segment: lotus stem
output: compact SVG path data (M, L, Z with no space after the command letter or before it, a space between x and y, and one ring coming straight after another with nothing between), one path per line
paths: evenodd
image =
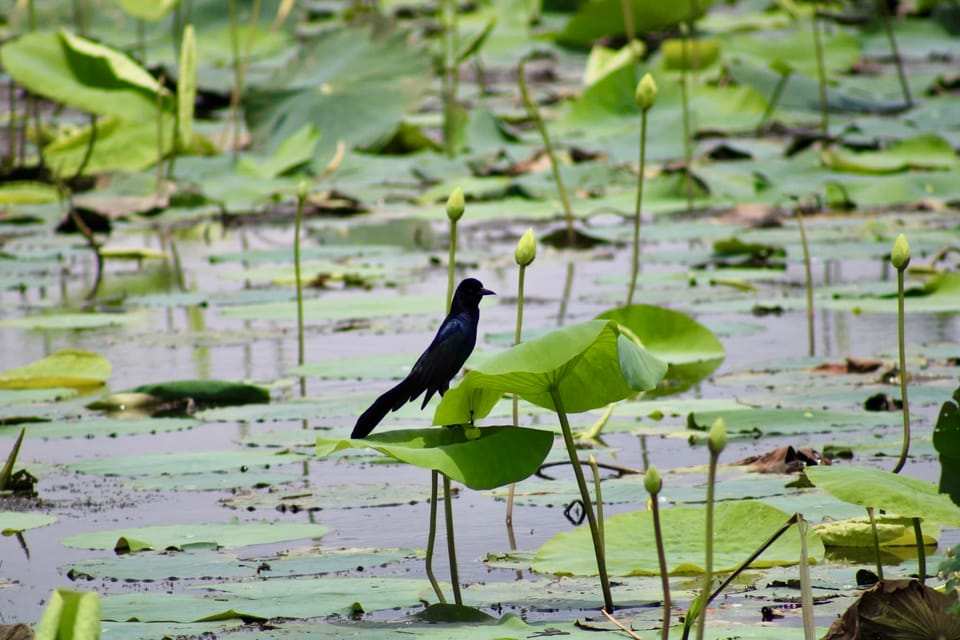
M456 112L457 106L456 99L458 84L458 29L457 18L458 11L456 0L442 0L441 5L441 14L443 23L442 52L443 134L444 146L448 156L452 158L456 155Z
M705 510L705 559L704 586L699 598L701 602L700 609L698 613L697 640L704 640L706 613L708 607L713 579L713 529L716 474L719 456L726 444L726 430L724 421L721 417L712 425L708 438L708 446L710 454L707 483L707 490Z
M299 184L297 196L297 206L295 219L294 248L294 264L297 308L298 366L303 366L305 362L304 313L303 306L303 294L301 264L301 232L303 211L305 202L308 195L309 187L308 182L304 181ZM301 396L306 396L306 382L304 376L300 376L300 384Z
M762 129L769 121L777 107L787 84L792 73L791 72L781 73L777 83L774 88L765 110L758 125L758 129Z
M873 536L873 543L875 555L875 559L877 570L877 575L880 581L884 580L883 567L881 559L879 539L873 507L866 507L870 523Z
M156 99L156 109L157 113L156 126L157 158L155 193L159 196L163 190L164 168L164 164L163 123L163 102L162 98L163 90L164 78L162 74L158 81L159 86Z
M896 67L905 105L905 107L911 107L913 102L909 85L905 72L902 59L898 47L888 6L885 0L877 0L877 4L880 10L881 19L884 25L892 56Z
M597 520L573 439L571 428L566 415L561 397L558 390L554 385L550 390L553 403L559 419L568 456L573 467L581 498L587 518L593 543L604 602L604 609L609 613L615 611L606 566L603 545Z
M808 560L807 535L808 525L801 514L797 514L797 527L800 538L800 545L801 549L799 571L801 590L801 613L805 640L816 640L816 635L813 608L813 601Z
M922 519L919 517L912 518L918 556L918 578L921 584L925 584L926 572L926 557L922 529Z
M518 278L518 291L517 314L515 333L515 346L521 342L523 310L524 283L526 266L520 264ZM513 511L516 483L511 483L508 490L505 520L508 528L512 528L513 518ZM514 427L519 426L519 396L514 393L512 401L512 416ZM512 532L510 538L513 539Z
M683 25L681 75L680 82L683 128L684 161L685 175L685 189L688 214L692 213L693 209L692 157L690 115L688 89L687 66L690 59L689 50L689 34L685 24Z
M454 601L458 607L463 605L460 585L455 547L455 541L453 519L451 482L448 476L443 475L444 497L445 524L450 573L454 596Z
M808 341L808 352L810 357L815 356L815 320L814 307L813 284L811 261L808 243L804 225L802 208L799 204L795 209L795 214L797 218L804 258L806 289L807 315Z
M820 109L821 113L821 133L824 139L824 144L829 146L829 126L827 96L827 84L825 65L819 25L819 5L818 0L813 0L812 5L813 10L812 17L812 27L816 62L817 64Z
M645 151L647 131L648 109L643 109L641 117L641 127L639 151L639 171L637 181L637 195L634 215L633 246L631 280L627 298L626 306L632 306L640 263L640 234L643 191L645 172Z
M571 294L574 275L574 262L570 261L567 265L567 270L564 283L564 287L558 312L558 326L562 326L565 320L568 305Z
M909 246L904 235L900 234L895 243L891 256L891 261L897 270L898 333L899 369L899 378L902 400L903 435L901 451L893 473L899 473L905 464L910 449L911 432L907 386L907 377L905 347L905 340L904 275L910 261L910 253Z
M431 492L429 526L428 539L426 548L425 569L426 575L437 597L440 604L446 604L446 600L433 571L433 560L436 536L437 509L438 495L438 481L439 473L436 471L431 471Z
M7 155L9 159L9 166L14 166L16 162L16 135L17 127L15 123L19 120L16 117L16 85L12 78L8 79L8 109L9 117L8 122L7 151ZM4 164L7 164L6 158Z
M661 640L669 640L669 633L671 614L671 599L668 568L666 562L659 508L659 494L662 487L662 481L658 470L653 466L647 468L644 479L644 485L650 495L649 499L655 537L663 598L663 614L661 630Z
M549 159L552 173L562 205L566 221L568 246L575 246L575 237L574 221L571 203L560 173L557 158L546 127L536 104L531 97L526 83L524 67L527 58L523 57L518 66L518 82L523 102L530 118L534 121L543 141L545 149Z
M17 439L14 444L2 468L0 468L0 491L4 491L9 489L10 482L13 474L17 459L25 434L25 428L22 428Z
M594 490L596 498L596 505L599 536L602 549L605 557L605 540L604 523L603 504L601 483L598 466L595 457L591 454L588 459L589 464L591 469L594 483Z
M91 157L95 144L98 131L97 126L98 118L97 114L91 114L90 118L90 131L88 143L85 149L84 155L78 167L73 176L73 180L77 180L81 176Z

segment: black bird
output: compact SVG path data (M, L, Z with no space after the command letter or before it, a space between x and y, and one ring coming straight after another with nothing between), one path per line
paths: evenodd
M364 438L379 424L389 411L394 411L426 392L420 409L424 408L434 393L444 394L448 389L451 380L461 368L475 347L479 317L479 304L483 296L496 294L485 288L479 280L468 277L459 284L453 297L450 310L433 340L414 365L406 378L382 395L359 417L350 438Z

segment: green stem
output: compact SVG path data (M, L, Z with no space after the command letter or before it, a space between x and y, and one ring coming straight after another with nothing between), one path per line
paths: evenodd
M459 579L455 545L454 527L453 520L452 501L451 480L443 474L444 498L445 526L446 532L450 574L453 590L455 604L459 606L463 605Z
M685 177L685 189L687 204L687 214L692 213L693 207L692 157L690 115L688 91L687 66L689 58L689 36L685 30L682 40L682 56L680 86L681 94Z
M515 345L520 344L522 331L523 305L525 273L526 267L519 264L517 314L515 330ZM507 501L506 516L505 520L508 527L512 527L513 517L513 509L515 494L515 483L511 483L508 492ZM519 426L519 396L514 393L512 401L512 416L514 427Z
M98 132L97 126L98 118L97 114L91 114L90 131L89 139L82 159L73 177L73 181L77 179L81 176L89 161L92 155Z
M812 21L812 25L815 54L817 65L819 94L819 98L821 114L821 131L825 145L829 145L829 122L828 117L826 75L823 51L819 25L819 13L817 0L814 0L812 4L813 8Z
M902 446L898 461L892 473L899 473L904 466L909 452L911 435L908 397L907 392L907 378L905 350L905 338L904 333L905 329L904 304L904 269L897 269L898 295L898 336L899 358L899 374L902 399L903 433Z
M591 468L594 484L594 488L596 499L596 507L599 538L605 558L605 541L604 520L603 507L602 490L598 466L594 456L590 455L588 460Z
M455 156L454 141L454 121L454 85L453 81L452 60L455 53L452 48L450 5L456 0L442 0L440 8L443 31L441 38L442 80L443 119L443 140L446 153L450 157Z
M446 604L446 600L433 571L433 561L436 537L436 532L439 473L435 470L431 472L431 492L429 526L428 539L426 548L425 569L427 577L437 597L440 604Z
M591 533L604 602L604 609L609 613L613 613L614 607L606 566L603 545L597 520L573 439L571 428L567 418L559 392L555 386L549 390L559 419L568 456L573 468Z
M645 174L645 150L647 130L647 119L648 109L642 110L639 157L639 171L637 181L637 195L635 207L633 238L633 246L631 280L626 303L627 307L632 305L639 271L640 255L640 234L643 190Z
M571 260L568 264L560 306L558 312L558 326L562 326L564 322L572 290L574 271L574 262Z
M866 507L870 523L873 536L873 541L878 578L882 581L884 578L882 561L881 560L879 539L873 507Z
M813 284L811 262L808 242L803 221L802 207L798 205L795 210L799 228L804 258L806 285L807 319L808 331L808 349L810 358L815 355L815 340Z
M885 27L887 37L898 75L906 108L912 106L913 102L901 55L899 51L888 6L885 0L877 0L877 5L879 5L881 17Z
M651 508L660 574L663 597L663 617L661 631L661 640L669 640L669 631L671 615L671 599L668 570L666 562L658 500L659 492L650 494Z
M715 486L717 465L719 454L711 451L708 474L706 505L705 562L704 583L703 590L700 597L701 601L701 607L698 615L697 640L703 640L704 636L706 615L713 578L713 523Z
M557 158L546 127L536 104L532 99L529 93L525 78L524 66L527 58L521 58L518 69L518 82L523 102L529 115L534 122L541 136L550 162L552 174L560 197L566 221L568 246L575 246L575 237L574 221L571 203L560 173Z
M449 249L448 272L448 284L446 302L446 309L448 312L451 306L454 289L455 269L455 260L457 244L457 220L450 220L450 236Z
M299 366L303 366L305 362L304 310L303 305L303 294L301 264L301 232L302 218L306 195L305 190L300 190L297 196L297 207L295 221L294 254L294 261L296 292L297 312L298 363ZM301 376L300 381L301 396L306 396L306 384L305 377Z
M157 92L156 103L157 116L156 125L157 153L157 162L155 191L159 195L163 187L164 169L164 154L163 131L162 127L163 121L163 90L164 78L161 76L158 83L160 87Z
M8 143L7 154L9 158L9 166L14 166L16 163L16 155L17 123L19 120L16 116L16 86L11 76L8 81L8 114L9 112L7 143Z
M766 125L772 116L778 105L791 74L789 73L783 73L778 80L767 106L758 126L761 130Z
M799 571L801 590L801 613L805 640L815 640L816 636L814 618L812 591L808 559L807 536L808 525L802 516L798 514L797 523L801 549Z
M920 517L913 517L913 525L918 555L918 577L921 585L925 584L926 572L926 556L921 523L922 521Z

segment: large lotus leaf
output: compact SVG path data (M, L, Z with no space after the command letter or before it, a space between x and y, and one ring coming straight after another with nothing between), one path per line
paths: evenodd
M795 30L785 31L766 31L751 33L740 31L733 34L728 34L722 38L724 57L739 58L758 66L769 66L772 62L777 61L811 77L817 77L817 64L814 48L813 34L809 29ZM828 74L838 74L846 71L861 57L857 37L842 31L821 34L824 62Z
M641 346L653 355L669 365L666 380L689 384L705 378L716 369L726 356L723 345L712 331L687 315L667 308L651 305L638 304L603 312L597 318L615 320L640 340Z
M842 500L865 507L871 507L904 517L917 517L954 528L960 526L960 508L945 494L939 494L936 485L917 479L869 467L835 465L827 467L809 467L804 471L814 484Z
M719 573L732 571L744 561L789 519L789 514L757 501L721 502L715 506L713 552L714 570ZM613 575L656 575L660 572L651 511L645 510L616 515L604 520L604 537L608 572ZM660 511L664 547L669 574L689 574L703 572L704 552L705 511L704 507L676 507ZM554 536L544 544L533 559L532 567L535 571L565 575L597 575L589 527L583 526ZM751 566L762 567L797 564L800 556L800 542L795 526L779 537ZM818 537L811 530L807 537L809 557L813 560L823 558L824 548Z
M430 54L425 50L410 45L408 34L400 31L370 35L353 27L328 30L315 36L287 68L275 74L269 83L251 89L245 101L245 113L255 144L272 152L284 141L310 122L321 135L322 144L318 145L318 160L326 164L328 152L339 139L351 146L369 145L389 134L407 111L418 105L431 80Z
M574 413L595 409L655 387L667 372L667 365L621 334L618 324L614 321L594 320L556 330L493 355L469 372L460 385L445 394L434 416L434 424L461 424L486 416L504 393L515 393L525 400L542 407L556 409L550 390L557 389L566 411Z
M586 47L599 40L612 36L625 35L624 13L621 0L591 0L582 4L576 14L569 19L563 30L557 37L558 41L566 45ZM630 0L629 4L637 33L643 34L661 30L700 17L712 3L712 0L678 0L664 3L660 0Z
M916 170L947 170L956 165L956 156L951 145L939 135L929 133L912 138L899 141L880 151L848 152L835 147L822 151L821 158L825 165L833 171L868 174L885 174Z
M129 57L118 51L64 31L29 33L4 45L0 50L0 58L6 71L18 82L37 94L90 113L109 114L131 120L153 120L156 116L156 95L162 88L152 76Z
M13 389L28 389L62 387L82 389L101 386L110 377L111 365L107 359L93 352L71 349L65 349L25 366L8 370L0 374L0 388Z
M139 171L156 163L158 157L157 122L124 120L111 115L97 121L95 134L91 124L67 132L44 147L44 160L62 175L73 175L83 165L85 174L90 174L112 170ZM163 112L161 122L165 134L162 141L163 153L169 152L173 146L172 126L174 122L174 115ZM88 151L92 134L94 138L92 150Z
M109 550L120 549L138 550L176 548L201 544L214 544L220 547L234 547L285 542L306 538L317 539L329 531L329 527L317 524L295 523L235 522L187 525L179 524L96 531L74 535L62 540L62 544L75 548Z
M439 472L474 489L483 490L522 480L537 471L552 447L554 435L548 431L508 426L479 428L479 436L461 428L437 428L389 431L371 435L361 440L317 438L317 455L322 457L346 448L371 447L402 462Z

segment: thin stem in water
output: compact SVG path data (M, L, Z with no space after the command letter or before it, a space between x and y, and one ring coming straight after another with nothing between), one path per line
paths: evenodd
M519 265L517 314L515 330L515 345L521 342L523 312L523 304L525 273L526 265ZM513 540L512 530L513 514L513 509L515 494L515 483L511 483L508 492L506 514L505 518L507 526L511 529L508 533L511 540ZM512 402L512 416L514 427L519 426L519 396L514 394ZM515 541L511 549L515 551Z
M882 21L883 21L892 56L896 67L906 108L912 106L913 102L909 85L895 35L888 5L886 0L877 0L876 4L879 6Z
M882 581L884 578L882 561L881 560L879 539L873 507L866 507L870 523L873 536L873 541L878 578Z
M815 54L817 65L819 94L819 98L821 114L821 133L824 139L824 145L829 145L829 127L827 97L827 84L823 50L820 31L819 21L819 9L818 0L812 2L813 9L812 18L812 26Z
M663 597L663 617L661 631L661 640L669 640L669 632L671 613L671 599L668 570L666 562L658 500L659 492L650 494L651 508L657 551Z
M909 453L911 434L908 397L907 392L907 377L905 351L905 344L904 289L904 269L897 269L898 295L898 336L899 358L899 373L902 402L903 434L901 451L896 465L892 473L899 473L904 466Z
M439 473L436 471L431 471L431 493L429 526L428 539L425 554L425 571L428 579L437 597L440 604L446 604L446 600L433 571L433 561L436 537L437 509L438 497Z
M801 590L801 613L805 640L815 640L816 636L814 619L812 591L808 559L807 536L808 525L801 515L797 514L797 527L800 538L801 549L799 571Z
M614 610L614 606L607 573L603 546L596 517L585 479L576 450L571 430L560 394L556 387L552 387L550 391L554 406L559 419L568 456L573 467L581 498L588 522L592 538L604 602L604 609L611 614Z
M297 201L297 207L295 221L294 256L295 282L296 289L297 317L298 359L298 365L303 366L305 361L304 315L303 304L303 295L301 265L301 230L303 211L306 198L306 189L302 189L298 192ZM301 396L306 396L306 384L305 377L301 376L300 381Z
M444 498L445 526L447 541L447 545L451 580L453 589L455 605L463 606L456 555L452 505L452 499L451 480L443 474Z
M922 530L922 519L919 517L913 517L913 526L915 535L918 558L918 578L921 584L925 584L926 572L926 556Z
M446 308L448 312L452 302L452 298L454 290L455 266L455 260L457 244L457 221L450 219L450 237L449 248L448 271L448 284L446 300Z
M629 307L633 302L640 261L640 234L643 191L645 172L645 149L647 129L647 118L648 110L642 110L639 157L639 169L637 185L637 195L635 207L633 238L633 247L631 279L626 304Z
M704 636L706 615L711 591L713 576L713 519L716 473L719 454L711 451L708 474L705 518L706 522L705 543L705 565L703 590L700 597L701 605L698 617L697 634L697 640L703 640Z

